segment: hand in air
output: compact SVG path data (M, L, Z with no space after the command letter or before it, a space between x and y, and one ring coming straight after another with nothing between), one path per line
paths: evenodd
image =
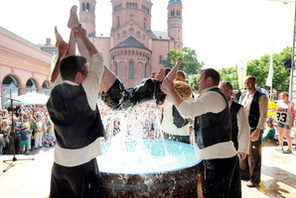
M81 23L78 27L74 27L73 26L71 35L74 37L78 37L82 38L82 37L86 36L86 30L81 27Z
M165 78L166 74L164 73L166 73L165 69L161 69L157 74L155 78L156 80L161 81Z
M165 94L169 95L172 89L174 89L174 85L173 81L168 80L170 79L165 78L162 83L160 87L160 88Z

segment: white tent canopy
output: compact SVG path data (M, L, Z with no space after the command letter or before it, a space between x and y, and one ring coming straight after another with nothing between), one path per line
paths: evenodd
M16 101L13 101L13 104L17 104L28 105L40 104L45 105L48 100L49 96L42 94L34 92L30 92L32 93L26 93L26 94L14 97L12 98ZM4 105L7 106L11 104L11 101L9 100L5 102Z

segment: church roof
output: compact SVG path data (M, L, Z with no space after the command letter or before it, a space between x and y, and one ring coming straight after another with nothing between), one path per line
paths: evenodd
M147 48L141 43L132 36L129 37L125 40L123 41L113 48L113 49L125 47L132 47L145 49L150 50Z
M152 39L157 40L173 40L172 38L168 36L167 32L163 31L152 31Z
M182 4L182 0L170 0L169 3L169 4L178 3Z

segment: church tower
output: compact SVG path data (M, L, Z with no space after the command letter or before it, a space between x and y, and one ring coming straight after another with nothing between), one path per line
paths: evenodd
M182 8L183 8L182 4L182 0L169 0L168 9L167 7L168 13L168 35L175 40L175 44L174 48L177 50L181 50L183 46L182 37Z
M95 18L95 12L96 0L79 0L80 6L79 17L80 22L82 25L82 27L86 29L87 33L87 35L91 37L95 37L96 35Z
M151 12L152 4L151 0L112 0L112 19L111 36L114 39L111 46L115 46L124 40L131 36L132 36L149 48L148 43L148 37L151 37Z

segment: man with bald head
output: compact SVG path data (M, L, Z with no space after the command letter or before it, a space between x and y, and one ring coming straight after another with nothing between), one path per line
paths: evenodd
M258 186L261 180L261 158L262 148L261 139L264 128L265 123L267 116L268 103L268 99L266 95L260 92L256 89L256 85L257 81L255 76L250 76L246 77L244 84L247 91L242 94L240 98L239 103L243 105L246 113L248 117L248 121L250 129L250 140L249 155L244 159L240 159L240 163L241 175L242 179L248 180L247 187L254 187Z

